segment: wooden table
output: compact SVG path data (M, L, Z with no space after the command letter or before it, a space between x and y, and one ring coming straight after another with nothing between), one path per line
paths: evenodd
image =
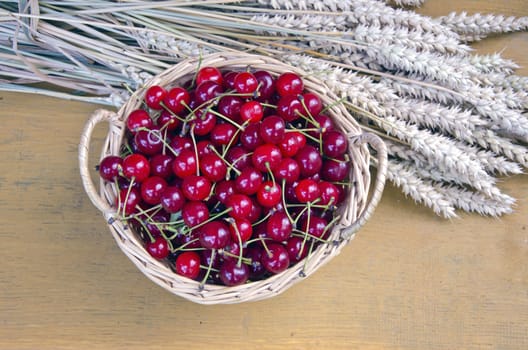
M0 152L2 164L0 175L0 349L121 348L133 349L156 348L193 348L273 349L528 349L528 177L519 175L502 181L499 187L519 198L515 214L498 219L483 218L476 215L462 215L462 219L447 221L436 217L428 210L415 205L389 185L375 215L343 253L308 279L275 298L255 303L227 306L200 306L171 295L147 280L119 250L99 213L89 201L82 190L77 163L77 146L84 121L97 106L42 97L0 92ZM419 12L439 16L457 10L502 13L508 15L528 15L528 0L493 1L489 0L430 0ZM479 53L502 51L504 55L528 67L528 34L521 33L490 39L475 45ZM102 127L96 131L94 153L98 151L106 130ZM527 76L528 68L519 71Z

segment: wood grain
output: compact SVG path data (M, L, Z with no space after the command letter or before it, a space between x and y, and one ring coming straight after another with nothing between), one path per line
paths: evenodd
M460 220L447 221L436 217L428 210L415 205L389 185L374 216L343 253L308 279L275 298L255 303L226 306L199 306L173 296L148 281L119 250L110 235L101 216L83 193L77 166L77 144L84 122L97 106L29 95L0 93L0 156L2 166L0 176L0 349L126 349L203 347L243 349L528 349L528 177L524 175L504 179L499 186L519 199L515 214L497 220L465 214ZM528 2L524 0L498 1L484 0L430 1L419 12L436 16L458 11L528 15ZM479 53L501 51L524 67L528 65L528 33L517 33L482 41L474 46ZM106 130L103 125L96 130L92 154L96 157ZM528 69L522 67L519 73L527 75Z

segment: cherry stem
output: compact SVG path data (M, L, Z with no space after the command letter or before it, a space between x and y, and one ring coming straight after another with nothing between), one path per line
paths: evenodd
M304 232L304 236L300 251L302 252L304 248L309 235L308 231L309 231L310 226L311 212L311 202L307 202L306 204L307 204L306 208L308 211L307 216L306 231ZM297 219L301 218L301 214L300 214Z
M163 138L159 137L159 139L163 144L164 149L165 151L165 147L169 149L173 154L175 156L177 156L178 155L175 150L171 147L169 143L166 142L165 138ZM153 131L149 129L144 127L140 127L139 129L138 127L138 131L144 131L151 132Z
M177 119L182 122L185 122L185 119L182 118L176 114L162 102L160 102L160 106L162 106L164 110L165 110L173 117ZM183 101L182 104L184 104Z
M286 180L284 179L282 179L282 194L281 192L282 198L282 203L286 214L291 223L295 224L296 223L291 216L288 210L288 207L286 201L285 194L285 190Z
M254 223L252 223L252 226L256 226L267 220L272 214L273 212L273 210L270 210L267 215L262 218Z
M196 175L199 176L200 174L199 160L199 156L197 146L196 140L194 132L195 125L194 123L191 127L190 132L191 137L195 154L196 162Z
M126 207L130 193L131 193L132 186L134 185L135 177L132 177L130 181L126 196L125 195L125 200L123 205L123 209L122 218L126 220ZM119 212L119 207L118 210L118 215L120 215Z
M176 248L170 251L173 252L183 251L198 250L205 250L205 248L192 248L186 249L186 247L200 240L198 239L200 238L196 238L194 239L189 241Z
M237 129L233 136L229 142L224 148L222 154L224 158L225 156L240 132L242 132L249 123L249 121L246 121L241 125L242 129Z
M306 257L304 262L302 272L304 273L305 270L309 259L313 251L313 249L315 245L315 240L312 240ZM302 249L299 251L302 252Z
M210 222L215 220L228 213L233 210L231 209L233 208L228 208L223 211L217 214L210 217L206 220L194 226L189 228L190 230L194 230Z
M242 251L242 244L243 244L240 233L237 226L236 222L237 221L232 218L228 218L227 220L233 227L235 231L237 236L237 240L239 245L239 253L237 262L237 266L240 266L243 258Z
M234 126L238 129L242 131L244 130L242 126L237 123L226 116L212 109L208 109L208 113L209 112L223 119L228 122Z
M304 237L308 236L308 237L323 243L328 243L328 240L325 240L321 238L310 234L304 231L299 230L297 229L293 229L292 236L300 237Z
M273 109L277 109L277 107L278 106L267 103L262 103L260 104L264 107L268 107Z
M200 284L200 288L204 288L203 287L209 277L210 273L212 269L212 265L214 261L216 253L216 249L213 249L211 252L210 261L205 275Z
M317 143L321 142L320 141L319 139L314 137L301 129L293 128L295 129L286 129L285 132L293 132L297 131L302 134L307 138L308 138ZM317 130L321 130L319 129L314 129Z
M226 160L224 155L220 154L220 152L214 148L215 147L211 145L210 144L209 149L224 161L224 162L228 167L228 173L230 169L231 170L234 170L238 177L241 173L238 169L235 168L233 164L230 163Z
M268 172L272 181L274 188L276 185L276 183L275 178L271 169L270 166L269 162L265 162L265 165Z
M240 264L242 263L250 265L252 261L250 258L244 258L241 253L239 255L233 254L225 250L222 250L222 254L230 257L237 258L238 258L237 265L238 266L242 265ZM241 251L242 253L242 250Z

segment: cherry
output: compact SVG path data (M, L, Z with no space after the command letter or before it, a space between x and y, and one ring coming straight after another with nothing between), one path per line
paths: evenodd
M226 181L221 181L217 183L214 192L215 190L215 196L220 203L225 204L227 203L227 199L235 193L235 186L234 181L230 180L224 180Z
M198 141L196 145L197 151L200 158L208 154L214 154L214 150L213 152L214 147L210 140L204 139L205 140Z
M206 177L209 181L214 182L220 181L226 177L227 171L227 167L224 161L216 154L208 154L203 156L200 160L200 166L201 174Z
M234 79L238 72L232 71L228 71L223 73L223 84L224 88L229 89L234 89Z
M252 94L257 90L258 86L258 81L252 73L248 72L240 72L235 76L234 81L234 89L240 94Z
M145 156L138 154L131 154L124 158L123 163L123 175L130 179L134 178L135 182L139 182L140 183L146 179L150 174L150 164Z
M166 258L169 254L169 248L167 240L161 236L158 236L160 237L156 237L153 241L147 243L146 246L147 250L152 257L159 260Z
M305 244L303 244L304 240L303 238L295 236L291 236L287 241L286 245L286 249L288 253L289 258L292 263L296 263L303 259L307 256L308 252L308 246Z
M230 232L231 236L231 240L234 242L239 242L239 241L243 243L247 241L251 238L253 232L251 223L248 219L244 218L239 218L241 219L232 220L229 227Z
M184 195L187 199L196 201L203 200L209 196L211 189L211 182L203 176L191 175L184 178L182 184L182 191Z
M298 180L300 176L300 168L298 163L294 159L290 158L283 158L280 164L274 169L273 173L275 177L276 181L280 182L284 179L288 183L292 183Z
M304 177L312 176L320 171L323 163L323 161L319 152L314 146L306 145L298 151L295 157L295 159L299 165L300 169L301 176Z
M181 187L175 186L167 186L161 195L160 200L161 206L162 204L163 209L169 213L175 213L181 210L185 202L185 199L183 193L180 188Z
M250 259L251 261L250 265L248 266L249 270L249 278L253 280L257 280L261 278L266 272L265 268L261 262L261 260L263 253L263 248L252 245L245 249L244 253L244 257Z
M250 215L252 208L252 203L251 199L247 196L243 194L236 193L227 198L226 204L227 208L231 209L228 214L230 216L235 219L242 219L246 218Z
M239 192L248 195L252 195L256 193L260 187L262 181L262 174L254 168L248 166L242 170L238 176L235 180L235 189Z
M205 81L196 87L194 97L195 100L198 105L201 105L212 100L224 92L224 88L219 84L213 81Z
M234 121L240 121L240 112L241 108L244 103L240 97L227 95L220 98L219 103L218 101L217 111L224 116Z
M189 228L196 226L209 219L209 210L206 204L201 201L187 201L183 206L181 210L181 215L184 222Z
M322 238L326 231L327 225L327 221L319 216L311 215L309 222L307 217L303 217L300 222L300 229L305 232L310 236L316 237L318 238Z
M196 230L188 234L179 234L176 239L180 246L184 246L185 249L197 249L202 248L199 239L199 232L200 231Z
M150 158L149 164L150 162L151 175L161 177L167 179L172 175L172 163L174 159L171 155L165 154L156 154Z
M156 176L151 176L141 183L141 196L144 202L151 205L155 205L160 204L161 198L163 193L167 187L167 182L163 178Z
M157 125L159 129L165 129L168 131L173 131L177 129L181 124L181 121L172 113L166 110L163 110L156 121L156 125Z
M204 67L200 69L197 73L195 80L197 86L201 84L202 82L207 81L212 81L216 83L221 85L223 82L223 77L221 72L218 68L207 66L209 67Z
M229 123L221 123L223 124L218 124L211 130L210 134L210 138L212 143L217 146L226 145L230 144L231 142L235 143L237 139L233 140L237 134L237 128Z
M262 208L255 198L253 197L251 198L252 202L252 206L251 211L247 218L251 223L253 223L257 221L261 216L262 212Z
M127 128L132 134L136 133L138 129L143 128L151 128L154 123L147 111L140 109L138 109L133 111L129 114L126 122Z
M283 212L278 211L278 212L273 213L267 222L267 233L270 238L278 242L282 242L287 240L290 236L292 232L293 228L292 224L289 219L287 215Z
M345 180L349 173L350 169L349 162L343 159L326 159L322 165L321 174L323 179L332 182L339 182Z
M286 95L288 96L281 97L277 104L277 114L281 117L287 122L292 122L298 119L300 115L304 115L304 108L299 98L295 95Z
M265 101L271 98L275 92L275 81L273 77L270 73L266 71L261 70L253 73L258 82L259 86L258 91L259 95L257 100L261 101Z
M131 188L126 188L120 189L118 197L116 200L116 204L118 208L118 213L127 216L137 211L137 207L141 202L141 196L140 191L133 187Z
M315 123L312 122L308 124L308 128L315 128L319 130L315 131L310 131L307 133L314 137L319 138L320 134L323 134L329 131L334 130L334 125L332 120L328 116L323 114L320 114L313 117Z
M272 115L263 119L261 123L260 122L259 134L265 143L278 144L281 142L284 137L286 125L284 119L276 115Z
M275 145L271 144L265 144L257 147L254 151L252 157L252 163L254 167L262 172L268 171L268 168L273 171L280 163L282 159L282 155L279 148Z
M347 151L348 145L348 141L344 134L336 130L331 130L323 134L322 145L323 151L326 156L333 158L337 158L343 155Z
M324 205L332 204L333 205L337 205L335 204L339 202L340 192L337 187L333 184L329 182L324 181L320 181L318 184L319 189L321 194L320 196L320 200L319 204Z
M181 87L174 87L168 91L163 101L164 105L171 111L177 115L186 110L186 106L188 106L191 100L190 95L187 90Z
M295 193L298 201L304 203L308 202L312 202L320 196L320 190L316 181L311 179L304 179L300 180L295 189Z
M276 243L267 243L267 251L262 254L261 261L266 270L272 273L277 274L284 271L289 267L290 261L288 253L286 249L282 244Z
M163 108L161 104L163 100L167 94L167 92L163 87L156 85L155 85L148 88L145 93L144 99L147 106L151 108L156 110L160 110Z
M319 115L322 109L323 105L321 100L316 94L308 92L308 93L303 94L301 98L304 105L304 110L308 115L313 117Z
M167 223L170 219L170 214L168 213L164 210L160 210L155 213L149 218L144 221L144 223L148 231L151 235L155 237L160 236L162 232L159 226L159 224Z
M193 143L192 138L178 135L172 138L169 145L175 156L179 155L183 149L193 149Z
M160 131L154 128L150 130L140 130L136 132L134 139L135 144L139 152L140 152L146 155L153 155L161 152L163 145L163 140Z
M264 207L270 208L275 206L281 201L282 197L282 193L281 189L278 184L274 183L271 181L264 181L261 185L257 193L257 197L258 203Z
M217 269L219 270L223 261L222 262L222 258L220 254L216 254L216 251L209 249L202 249L204 250L200 250L200 254L202 265L207 266L211 266L211 268Z
M238 264L236 260L226 260L222 265L220 272L220 278L223 283L227 286L234 286L244 284L248 280L249 274L249 268L244 264Z
M285 72L278 77L276 81L276 88L277 92L280 96L297 95L301 94L304 88L304 84L300 76L294 73L290 72Z
M176 273L180 275L194 280L197 279L200 273L200 255L193 251L185 251L178 255L175 261L175 269Z
M229 149L226 155L227 162L231 164L235 169L239 170L243 169L251 164L251 158L247 150L240 146L234 146Z
M207 249L222 249L229 243L230 235L228 226L222 221L215 220L207 223L198 229L199 233L199 239L202 246Z
M120 156L114 156L110 155L103 158L100 163L98 169L100 175L104 180L109 181L113 181L120 176L120 172L122 168L123 160Z
M178 156L176 156L172 164L172 169L175 175L182 179L186 177L191 175L196 174L198 165L197 162L197 158L194 150L188 149L183 149Z
M292 157L296 155L298 151L306 145L306 137L301 133L297 131L290 131L286 132L283 138L279 144L279 147L284 157Z
M243 147L249 151L253 151L259 146L263 144L263 140L261 138L259 133L260 125L257 123L253 123L246 126L245 128L241 133L240 138L240 142Z
M240 109L240 118L242 122L254 123L258 122L262 119L263 115L263 107L258 101L252 100L243 104Z
M211 112L202 110L195 111L195 118L189 122L190 127L193 133L198 136L204 136L211 132L215 126L217 121L217 117Z

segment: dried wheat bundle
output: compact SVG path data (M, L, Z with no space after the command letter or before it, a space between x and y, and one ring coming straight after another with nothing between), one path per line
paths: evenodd
M498 177L522 173L528 164L528 78L516 75L517 64L499 55L475 55L467 44L493 34L527 30L528 19L491 15L452 14L437 19L418 14L411 8L422 4L423 0L254 0L150 1L132 0L124 2L93 1L13 0L0 2L0 89L31 92L119 107L130 97L129 91L138 89L154 76L184 59L224 51L246 52L273 57L309 73L325 82L364 129L382 136L387 142L390 158L387 177L408 196L446 218L456 217L459 210L493 216L511 213L516 200L497 187ZM32 83L49 82L48 89L36 89Z

